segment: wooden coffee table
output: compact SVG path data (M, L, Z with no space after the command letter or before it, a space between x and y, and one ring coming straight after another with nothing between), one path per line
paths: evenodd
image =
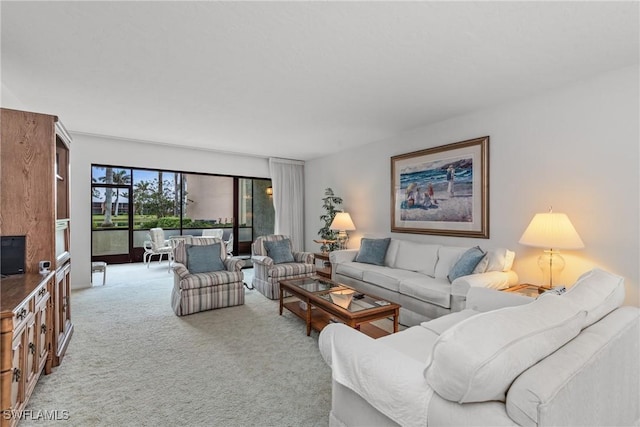
M399 305L369 294L365 294L360 298L354 298L349 306L345 308L333 303L329 294L336 291L353 289L325 278L315 276L306 278L280 281L279 315L283 315L283 308L286 308L306 322L308 337L312 329L320 332L329 322L340 322L357 329L371 337L377 338L391 333L370 323L370 322L393 316L393 332L398 332ZM293 301L285 302L285 292L295 297Z

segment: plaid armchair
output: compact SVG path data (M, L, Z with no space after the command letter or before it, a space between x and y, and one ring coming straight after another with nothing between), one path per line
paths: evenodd
M241 269L245 262L238 258L227 258L225 243L219 238L198 238L192 240L191 245L209 245L217 243L221 244L220 256L225 266L225 270L191 274L188 269L187 248L185 241L179 241L175 249L173 269L174 275L174 284L171 304L176 315L181 316L208 310L244 304L243 273Z
M252 260L254 268L254 278L252 284L258 291L270 299L279 299L279 280L302 278L314 275L316 270L313 253L307 252L291 251L295 262L288 262L275 264L273 259L268 256L264 243L266 241L270 242L289 239L289 236L279 235L269 235L258 237L252 245ZM289 245L292 250L290 241L289 240Z

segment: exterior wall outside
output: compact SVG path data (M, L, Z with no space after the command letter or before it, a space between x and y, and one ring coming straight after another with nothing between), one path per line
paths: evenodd
M413 130L388 139L306 162L305 167L305 250L317 251L318 245L313 242L320 227L321 203L325 188L330 187L344 199L343 209L350 213L357 230L350 233L349 248L357 248L362 236L394 237L409 240L462 246L507 247L517 252L514 268L522 282L542 283L542 274L536 263L541 250L520 245L518 241L534 214L547 211L549 207L567 214L585 243L585 249L577 251L561 251L567 263L556 284L572 284L580 274L596 266L625 277L627 304L639 306L640 212L639 67L633 66L504 105L492 107L466 115ZM391 156L487 135L490 136L490 240L390 232Z

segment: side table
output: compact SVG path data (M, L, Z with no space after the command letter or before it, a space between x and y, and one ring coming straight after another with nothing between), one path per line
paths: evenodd
M316 263L316 275L330 279L331 279L332 271L332 267L329 258L329 253L315 253L314 255Z
M529 297L536 298L542 293L549 289L547 289L540 286L535 285L531 284L519 284L500 290L506 292L516 293L525 296Z

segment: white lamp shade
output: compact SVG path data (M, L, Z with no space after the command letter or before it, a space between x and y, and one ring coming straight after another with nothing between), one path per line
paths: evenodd
M580 249L584 247L584 244L571 222L566 214L549 212L536 214L523 234L518 243L528 246L555 249Z
M354 224L349 214L345 212L338 212L335 216L330 226L330 230L347 231L352 231L356 229Z

